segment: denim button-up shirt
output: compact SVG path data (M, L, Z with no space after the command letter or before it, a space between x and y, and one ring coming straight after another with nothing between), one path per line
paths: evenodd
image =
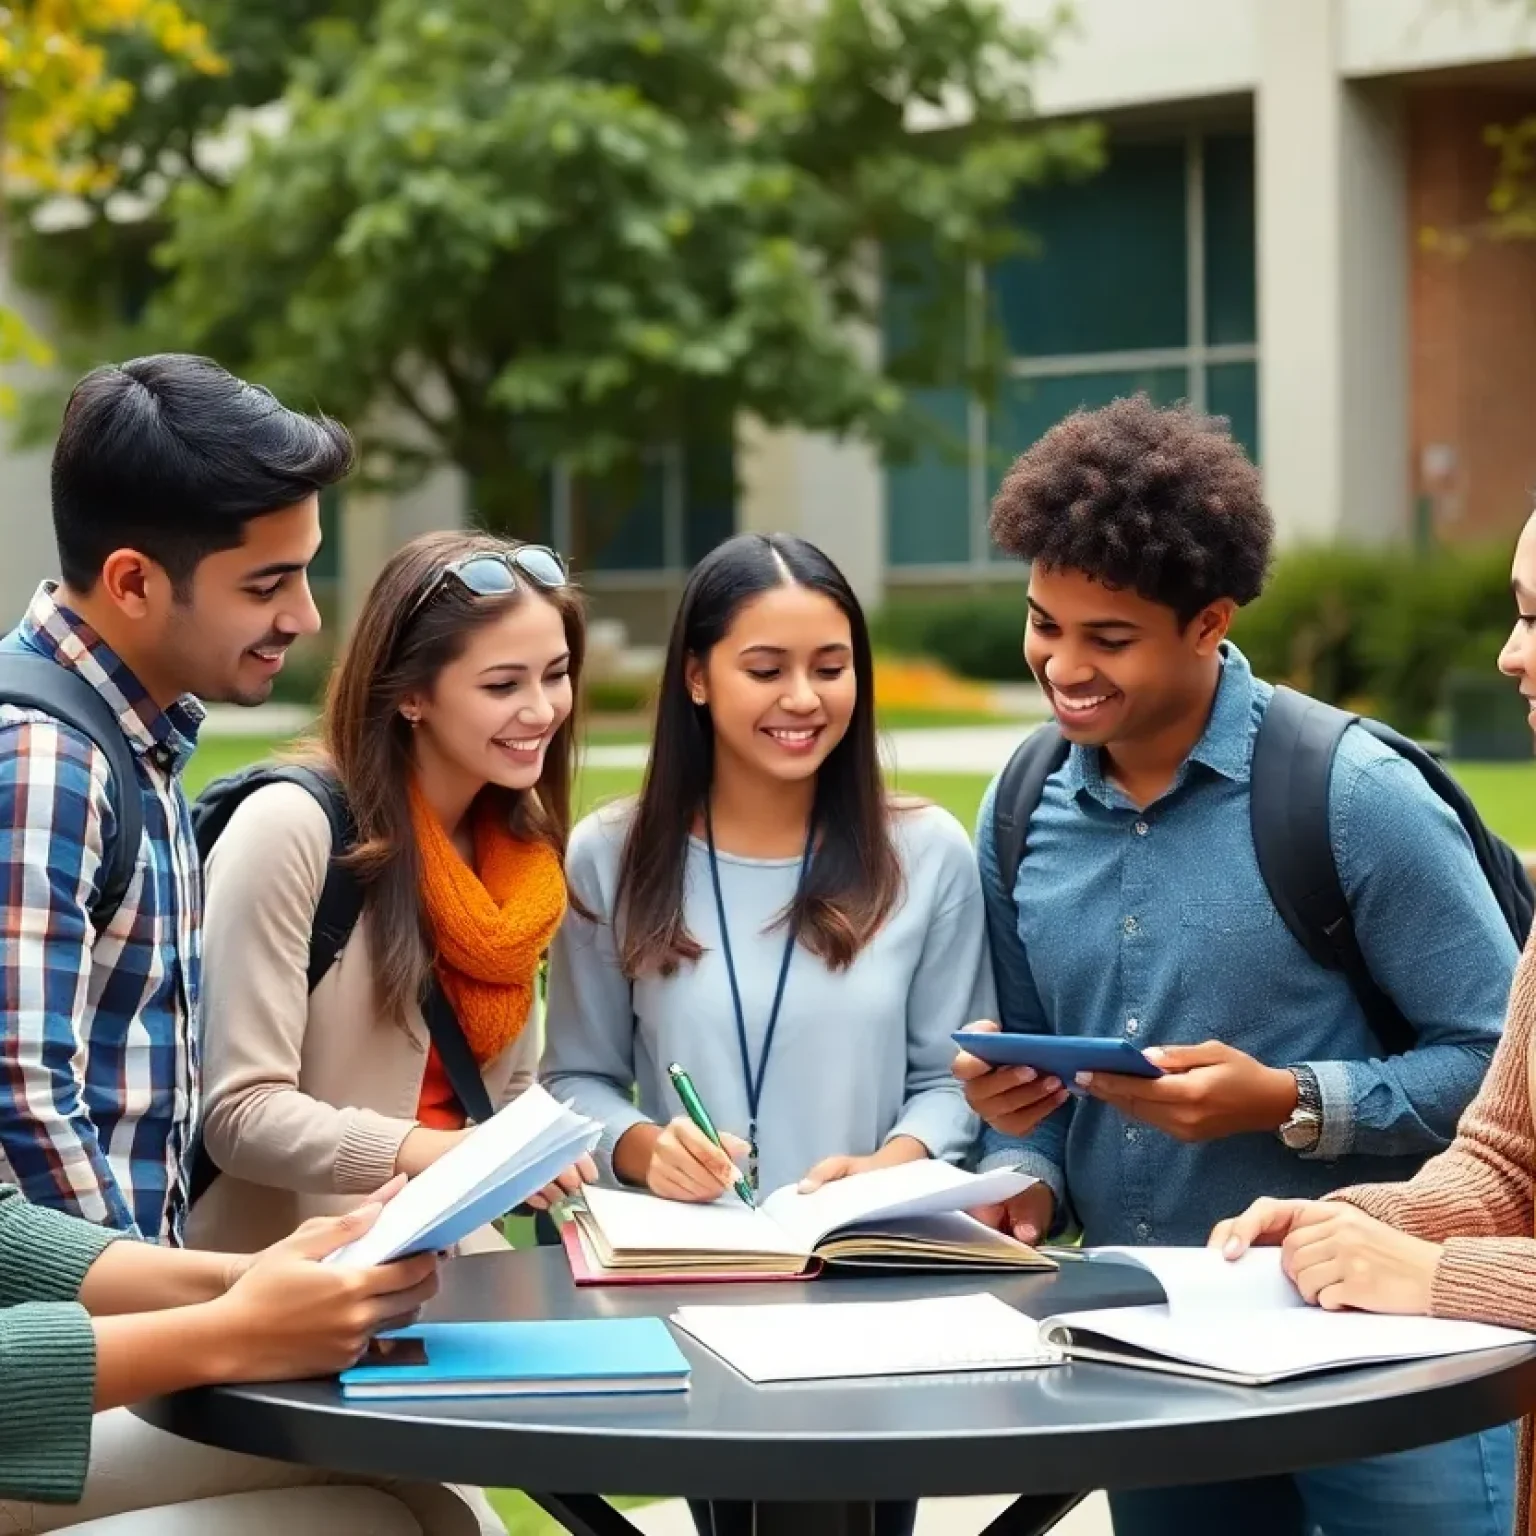
M1297 1155L1268 1132L1187 1145L1090 1098L1072 1098L1021 1142L987 1130L979 1151L984 1169L1019 1161L1057 1192L1058 1225L1074 1216L1089 1243L1201 1243L1214 1223L1262 1195L1316 1196L1343 1185L1405 1178L1451 1140L1459 1116L1478 1088L1497 1040L1518 953L1459 823L1410 764L1358 728L1345 733L1330 782L1330 821L1336 861L1371 972L1417 1029L1417 1048L1386 1060L1344 978L1313 963L1279 917L1259 871L1250 828L1250 766L1257 730L1273 692L1229 644L1207 729L1169 789L1155 804L1139 809L1103 776L1099 751L1077 747L1046 783L1016 884L1017 923L1000 895L990 787L979 815L978 856L997 935L993 957L1004 1029L1124 1038L1140 1047L1221 1040L1269 1065L1310 1064L1320 1085L1325 1130L1314 1152Z

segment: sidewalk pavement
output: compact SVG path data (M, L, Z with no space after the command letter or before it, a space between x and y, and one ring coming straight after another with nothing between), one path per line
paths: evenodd
M1022 739L1035 727L1025 721L1000 725L903 729L882 733L882 754L887 765L902 772L992 775L999 771ZM592 767L637 769L644 766L648 748L641 744L596 744L587 748L583 761Z
M915 1536L976 1536L1013 1501L1009 1498L927 1499L920 1504ZM694 1528L685 1501L670 1500L628 1511L626 1516L647 1536L694 1536ZM1053 1536L1113 1536L1107 1502L1102 1494L1093 1494L1054 1528Z
M1035 727L1028 720L1002 724L900 729L882 734L882 751L888 765L905 772L992 775L1001 769L1021 739ZM252 709L226 705L209 706L204 732L207 737L280 737L300 733L313 721L313 710L299 705L271 703ZM644 743L597 743L587 747L582 759L591 766L601 768L640 769L645 765L648 749Z

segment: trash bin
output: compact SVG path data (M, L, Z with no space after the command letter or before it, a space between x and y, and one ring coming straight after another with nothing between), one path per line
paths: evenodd
M1492 762L1527 761L1533 757L1533 741L1526 704L1519 694L1514 682L1488 669L1454 671L1446 678L1444 696L1449 754L1453 761Z

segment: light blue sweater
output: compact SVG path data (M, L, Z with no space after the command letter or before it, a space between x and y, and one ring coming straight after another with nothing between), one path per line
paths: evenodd
M964 827L939 807L898 811L894 824L905 884L899 905L849 969L836 973L804 948L796 949L763 1082L758 1126L760 1186L765 1192L796 1180L824 1156L875 1153L892 1135L912 1135L936 1157L958 1162L970 1151L978 1126L950 1072L953 1029L995 1012L978 868ZM569 914L553 946L542 1078L549 1091L605 1126L600 1157L610 1178L612 1148L625 1131L647 1120L664 1123L683 1112L665 1071L672 1061L684 1065L720 1130L748 1135L748 1100L705 845L696 840L690 846L685 877L685 922L706 953L670 977L647 977L631 985L620 970L611 926L619 857L629 818L627 806L590 815L573 831L566 864L570 890L599 920ZM755 1073L783 954L784 929L772 925L794 896L800 860L755 860L720 854L719 869Z

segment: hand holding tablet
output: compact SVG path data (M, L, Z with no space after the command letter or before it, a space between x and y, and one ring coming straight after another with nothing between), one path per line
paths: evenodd
M1027 1066L1042 1074L1057 1077L1068 1091L1081 1092L1073 1086L1078 1072L1100 1072L1154 1078L1164 1075L1163 1070L1148 1059L1143 1052L1123 1039L1078 1036L1002 1033L969 1029L952 1033L952 1040L963 1050L994 1067Z

